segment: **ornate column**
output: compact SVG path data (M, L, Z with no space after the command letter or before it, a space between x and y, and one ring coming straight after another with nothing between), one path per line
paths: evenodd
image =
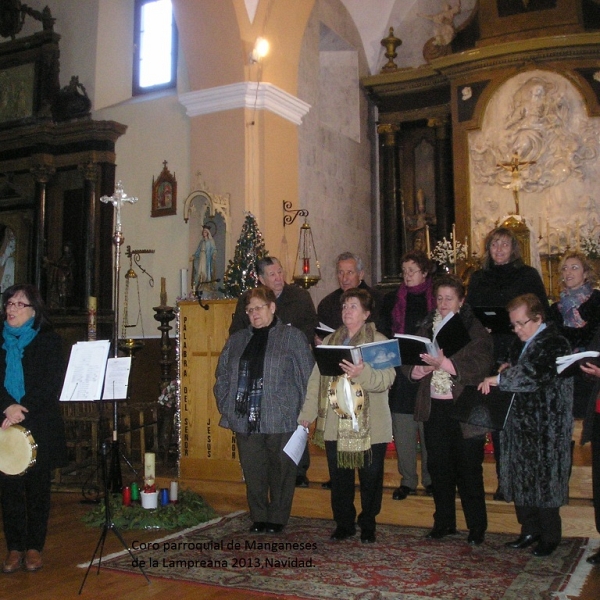
M381 154L380 161L380 179L381 255L382 283L396 283L400 281L400 261L406 241L403 205L399 183L398 162L398 150L396 142L396 134L400 129L399 125L389 123L379 124L377 129L380 139Z
M85 252L84 289L83 300L86 304L90 296L97 297L99 284L97 279L96 252L96 238L95 233L97 222L97 213L98 209L96 199L96 186L98 178L98 165L91 162L90 163L79 165L79 170L82 174L84 179L84 210L86 227L85 236Z
M43 259L46 253L46 189L48 181L51 179L55 172L54 167L39 164L31 168L30 171L35 181L35 197L36 205L33 262L33 267L34 283L38 289L42 290Z
M452 172L453 168L451 131L448 117L442 118L436 117L428 120L428 127L434 128L436 136L435 155L435 178L436 204L435 208L437 225L437 236L438 240L445 236L448 237L455 221L454 213L453 184Z

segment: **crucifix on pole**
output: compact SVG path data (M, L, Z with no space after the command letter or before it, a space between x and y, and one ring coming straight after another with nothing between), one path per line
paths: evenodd
M511 187L513 191L513 196L515 201L516 215L520 215L519 208L519 199L518 192L520 185L520 167L525 167L536 163L538 161L520 161L518 153L514 152L510 161L502 163L497 163L497 166L511 173L511 185L505 187Z

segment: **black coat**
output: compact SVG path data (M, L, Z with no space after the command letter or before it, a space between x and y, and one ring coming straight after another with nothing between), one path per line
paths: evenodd
M518 259L504 265L495 265L476 271L471 277L468 288L466 298L467 303L474 307L488 306L504 307L513 299L523 294L532 293L538 296L547 316L549 309L549 305L545 288L541 278L537 270ZM496 334L492 337L494 341L494 358L498 364L506 362L511 344L517 337L513 334Z
M38 446L37 453L37 464L52 468L63 466L67 463L65 432L59 401L65 370L60 336L52 330L42 329L30 343L25 347L22 361L24 376L25 394L19 403L29 411L21 425L29 430ZM4 386L6 367L6 352L3 348L2 326L0 326L0 412L4 411L8 406L15 403L15 399L9 394Z
M559 507L567 502L571 457L573 386L572 377L559 377L556 372L556 358L570 353L569 343L557 330L555 325L549 324L547 328L537 334L521 355L523 344L519 339L511 349L511 365L500 375L499 390L517 393L505 428L501 433L501 446L500 479L502 490L507 501L513 501L520 506L547 508Z

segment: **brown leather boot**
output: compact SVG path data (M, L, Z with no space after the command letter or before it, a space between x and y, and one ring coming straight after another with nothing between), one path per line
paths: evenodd
M25 567L28 572L35 572L43 567L43 563L41 555L39 551L32 549L26 551L25 558Z
M16 550L11 550L8 554L3 564L3 568L2 569L3 573L13 573L21 569L24 553Z

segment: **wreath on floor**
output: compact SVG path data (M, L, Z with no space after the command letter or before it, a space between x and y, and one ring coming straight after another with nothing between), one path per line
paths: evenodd
M138 503L133 503L129 506L123 505L121 494L111 494L110 501L110 510L113 523L119 530L154 529L163 529L168 530L191 527L218 517L217 513L205 502L201 496L191 490L180 490L178 502L160 506L155 509L145 509ZM104 499L101 499L98 505L81 518L88 527L102 527L105 522L105 514Z

